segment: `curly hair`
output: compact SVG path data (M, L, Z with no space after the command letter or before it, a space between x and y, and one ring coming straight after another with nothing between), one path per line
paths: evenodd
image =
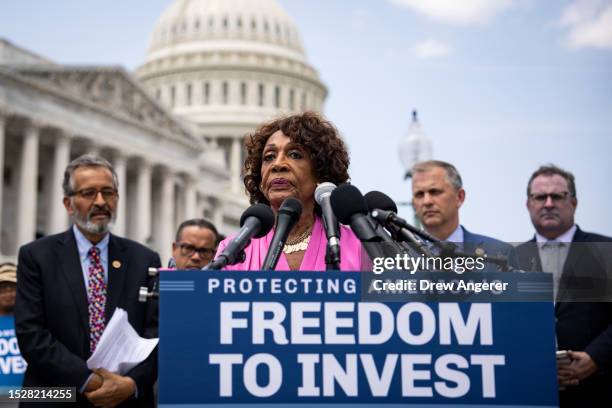
M349 177L348 172L349 158L345 144L339 136L335 126L314 112L304 112L299 114L278 118L261 126L255 133L248 136L246 142L247 155L243 169L245 189L250 198L251 203L269 203L259 188L261 181L262 154L267 141L271 135L280 130L285 135L294 143L301 145L310 155L315 179L319 182L331 182L337 185L348 181Z

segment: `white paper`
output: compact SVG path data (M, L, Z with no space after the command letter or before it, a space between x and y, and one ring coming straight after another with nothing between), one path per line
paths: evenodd
M120 308L116 308L101 337L93 354L87 361L87 366L91 369L104 368L109 371L117 374L124 375L130 370L148 357L158 343L159 338L149 339L141 338L128 321L128 316L126 311Z

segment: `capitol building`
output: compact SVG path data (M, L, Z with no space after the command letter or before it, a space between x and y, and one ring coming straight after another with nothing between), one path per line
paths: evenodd
M71 160L85 153L99 154L112 162L118 174L120 199L114 233L136 240L159 252L164 264L169 257L174 233L179 223L187 218L202 217L209 219L226 235L237 229L241 213L248 205L241 181L244 137L265 121L277 116L307 110L321 111L328 91L316 71L308 62L295 23L275 0L172 0L153 28L145 61L132 73L115 66L64 65L54 62L51 57L37 55L7 39L0 38L0 166L3 170L3 182L0 186L0 259L15 261L18 247L38 237L63 231L69 226L61 188L64 169Z

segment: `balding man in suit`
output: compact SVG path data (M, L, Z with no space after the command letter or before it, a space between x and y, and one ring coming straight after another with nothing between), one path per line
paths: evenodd
M443 161L431 160L415 164L411 170L412 178L412 203L417 216L420 220L426 232L442 241L454 243L462 252L484 254L495 257L506 257L510 266L516 266L516 255L514 249L511 245L487 236L473 233L460 224L459 210L463 204L466 195L460 175L454 165ZM486 270L496 270L496 266L488 265Z

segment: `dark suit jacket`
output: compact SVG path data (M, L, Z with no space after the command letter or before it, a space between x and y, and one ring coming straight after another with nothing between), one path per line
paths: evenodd
M515 268L518 266L518 262L515 249L512 245L490 237L473 233L462 227L464 235L463 252L470 253L475 253L478 249L482 249L488 255L494 257L506 257L511 268ZM497 270L497 266L490 263L485 263L485 271L493 271Z
M72 228L64 233L42 238L20 248L18 259L18 280L15 313L16 329L20 350L28 365L24 378L24 386L64 386L77 387L78 404L68 404L69 407L89 406L88 401L78 392L92 372L86 367L86 361L90 355L88 305L85 285L75 237ZM130 240L111 235L108 248L108 279L105 315L108 322L117 306L123 309L128 313L130 323L142 337L157 337L157 304L138 302L138 291L140 286L148 286L148 267L160 267L159 255L147 248ZM153 387L157 374L157 355L156 350L142 363L126 374L135 380L138 390L138 398L127 401L122 406L143 407L154 406ZM35 403L31 406L41 407L41 403ZM53 402L54 407L62 405Z
M575 387L568 387L566 391L561 392L561 406L603 406L612 407L612 303L602 301L610 298L610 260L612 244L612 238L583 231L577 228L563 268L555 307L556 325L556 334L559 350L586 351L601 370ZM517 247L517 251L521 268L528 271L542 271L541 262L535 238ZM604 401L598 405L594 401Z

